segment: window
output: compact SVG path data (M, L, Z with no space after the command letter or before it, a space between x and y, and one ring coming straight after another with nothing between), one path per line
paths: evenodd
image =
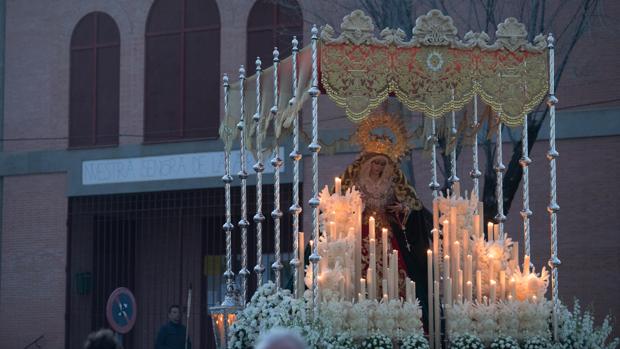
M216 137L219 125L220 59L220 26L219 13L215 0L156 0L152 6L147 23L146 34L145 101L145 142L151 142Z
M273 63L273 48L278 47L280 54L280 60L290 56L292 47L291 42L293 36L297 36L300 48L302 47L303 25L303 18L301 9L298 3L294 0L277 1L269 0L258 0L251 10L248 20L247 31L247 70L249 75L254 74L255 64L256 57L260 57L262 62L262 68L270 67Z
M80 20L73 31L70 48L70 88L69 123L69 147L87 147L113 145L118 144L119 118L120 37L117 25L109 15L99 12L94 12L87 15Z

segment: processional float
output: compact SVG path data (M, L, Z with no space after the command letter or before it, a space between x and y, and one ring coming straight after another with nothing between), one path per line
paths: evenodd
M362 122L391 95L412 111L422 112L430 126L426 141L431 153L431 188L434 198L433 243L428 252L429 317L427 326L431 347L439 348L443 339L441 317L449 323L466 302L491 304L500 299L516 301L518 297L526 302L536 301L540 293L521 295L506 274L513 267L522 275L530 272L530 209L528 137L527 115L547 96L549 112L549 216L552 333L557 340L558 285L557 214L556 159L558 155L555 142L556 128L554 70L554 37L538 35L529 43L524 25L510 17L498 26L493 43L486 33L467 32L461 40L451 18L436 10L418 18L409 40L401 29L383 29L377 38L372 20L358 9L344 18L339 35L327 24L320 33L315 25L311 31L311 45L300 50L297 38L292 38L292 56L281 61L277 47L273 52L273 67L261 70L261 58L256 59L255 75L247 77L243 65L239 70L239 81L231 86L228 76L224 76L224 117L220 129L220 135L225 145L225 222L223 229L226 235L226 295L222 306L211 309L219 345L225 346L229 326L235 321L235 314L246 305L249 275L248 256L247 168L248 152L255 154L256 192L256 211L253 217L256 235L256 280L261 286L265 269L262 252L263 224L266 218L262 211L264 154L272 152L270 163L273 168L274 208L270 215L273 220L275 261L271 266L276 287L282 286L280 169L283 163L278 146L285 138L292 138L293 149L289 156L293 162L292 205L288 210L292 217L293 258L289 261L292 271L294 298L302 297L304 274L303 237L300 242L299 217L302 209L298 190L300 181L300 108L311 98L311 134L308 149L312 157L312 193L308 203L312 211L312 241L308 272L311 308L315 320L319 317L321 299L319 277L321 229L327 229L320 223L319 154L321 148L319 134L318 101L320 91L324 91L354 123ZM479 102L491 108L496 118L494 169L497 177L496 195L498 212L485 237L482 205L478 203L481 172L479 168L477 135L472 138L471 199L460 195L460 182L456 169L456 146L452 147L450 157L451 194L445 197L440 193L437 172L438 119L446 117L451 130L449 137L454 143L457 136L455 112L467 106L473 108L473 119L467 131L479 134ZM523 270L520 269L518 246L507 237L504 230L503 183L502 127L521 127L523 183L522 211L524 247L523 252ZM231 205L231 151L234 144L239 144L241 211L233 214ZM232 236L235 232L240 235L241 249L238 291L232 267ZM480 251L491 254L496 245L500 253L511 252L498 264L489 256L475 255ZM376 287L353 282L350 291L355 296ZM239 217L236 230L232 221L233 215ZM361 271L357 266L355 276L359 277Z

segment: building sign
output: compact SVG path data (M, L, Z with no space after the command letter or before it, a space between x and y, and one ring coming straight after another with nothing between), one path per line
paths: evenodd
M221 177L224 173L224 151L220 152L210 152L156 156L129 158L82 161L82 185L109 184L183 179ZM240 168L240 156L239 151L231 151L231 174L236 175ZM273 168L269 163L272 154L265 153L263 157L265 165L265 173L273 173ZM250 175L254 173L252 166L255 161L248 151L247 160L247 171ZM279 153L283 160L284 148L280 146ZM284 171L283 165L280 172Z

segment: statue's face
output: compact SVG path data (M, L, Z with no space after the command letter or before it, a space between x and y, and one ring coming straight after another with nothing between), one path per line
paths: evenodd
M382 174L384 169L387 164L387 159L383 157L377 157L371 161L370 174L371 177L380 177Z

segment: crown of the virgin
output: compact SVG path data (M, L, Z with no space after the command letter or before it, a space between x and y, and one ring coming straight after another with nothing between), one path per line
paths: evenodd
M410 136L401 118L397 116L385 113L372 115L363 120L357 128L355 136L355 142L361 146L364 153L371 153L382 154L397 162L410 151L409 140ZM380 130L384 130L383 135L376 132ZM385 133L385 130L389 130L392 135Z

